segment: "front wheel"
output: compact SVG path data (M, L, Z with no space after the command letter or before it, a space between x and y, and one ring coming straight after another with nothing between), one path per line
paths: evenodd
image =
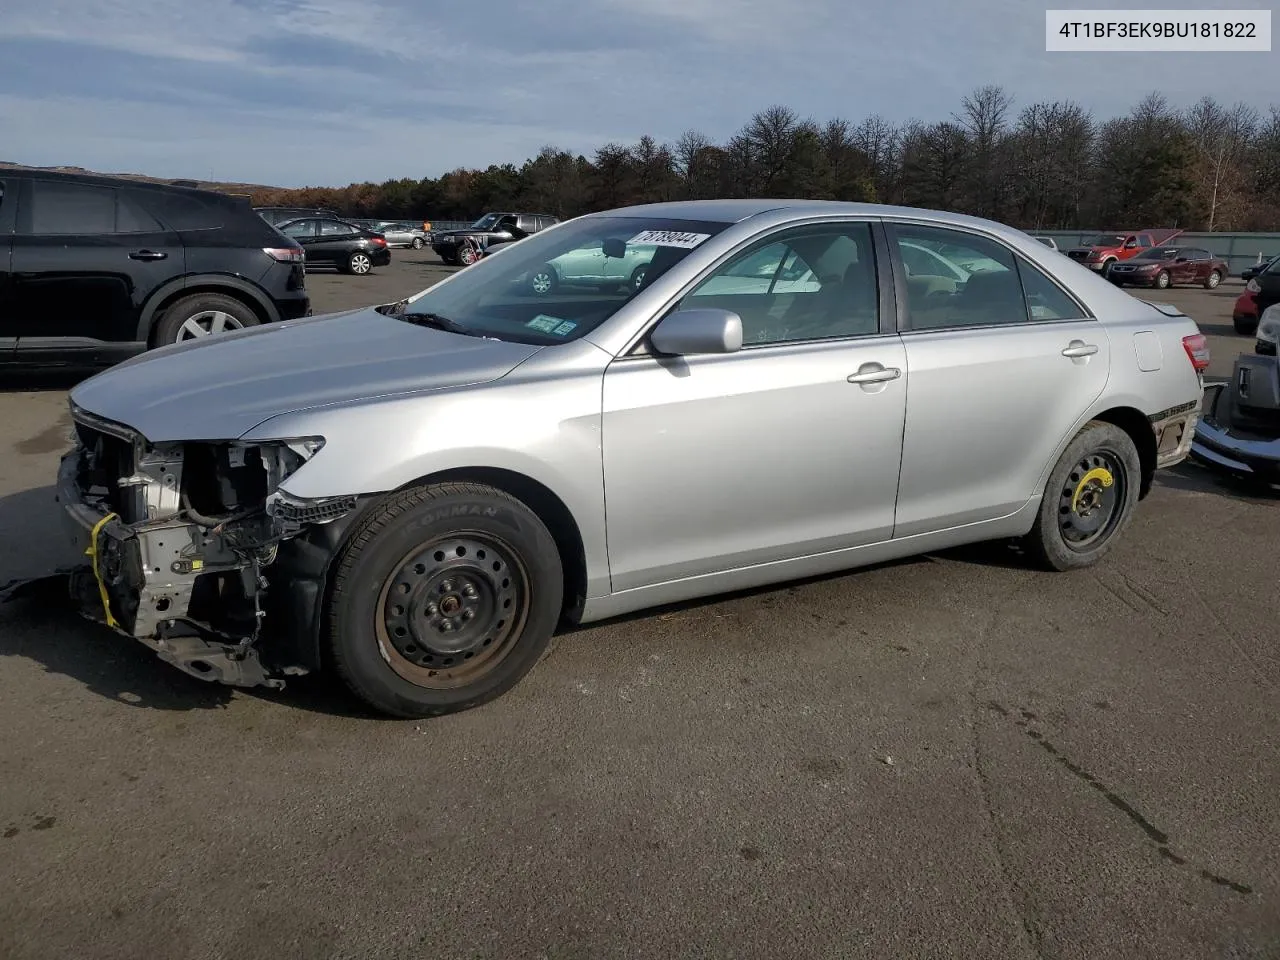
M1110 423L1091 420L1067 447L1050 475L1034 527L1023 542L1031 557L1050 570L1062 571L1090 566L1106 554L1132 519L1141 480L1141 464L1134 441L1124 430Z
M644 284L648 266L648 264L642 264L634 269L629 279L629 288L631 292L638 292Z
M408 719L467 710L500 696L525 677L546 649L560 615L563 592L563 568L554 539L540 519L522 503L498 489L471 483L450 483L411 488L388 498L365 519L338 560L326 617L328 647L337 672L356 696L380 712Z
M424 247L424 243L423 239L419 237L415 237L412 241L411 245L415 250L419 250Z
M1205 288L1210 290L1214 289L1220 284L1222 277L1219 271L1213 270L1205 280Z
M460 249L456 257L457 261L463 266L468 266L476 262L479 258L475 249L468 244Z
M530 287L533 293L540 296L545 296L554 293L558 286L559 279L555 268L548 264L535 271L530 278Z
M1161 271L1156 278L1156 287L1160 289L1167 289L1170 285L1170 275L1165 271Z
M368 254L361 252L354 252L349 258L347 266L349 272L356 275L365 275L371 272L373 266L372 261Z

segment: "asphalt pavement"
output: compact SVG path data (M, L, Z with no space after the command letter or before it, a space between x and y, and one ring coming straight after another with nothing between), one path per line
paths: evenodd
M80 620L38 579L0 615L0 958L162 958L651 957L1280 958L1280 655L1276 648L1280 501L1186 465L1163 475L1115 552L1091 572L1036 573L1005 547L979 547L662 610L563 634L527 680L494 704L454 717L410 723L369 717L323 678L307 678L278 693L227 690L186 677L129 641ZM64 564L50 484L66 438L65 391L76 373L6 376L0 391L0 581L37 579ZM365 278L317 274L307 280L319 311L397 299L433 283L444 271L430 252L396 251L393 265ZM1217 291L1165 291L1210 333L1217 375L1250 343L1229 329L1237 282Z

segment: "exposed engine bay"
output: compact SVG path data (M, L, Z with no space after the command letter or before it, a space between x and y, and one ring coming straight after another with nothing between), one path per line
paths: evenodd
M358 506L355 496L302 502L285 495L279 485L324 446L320 438L246 444L234 442L182 442L153 445L135 431L73 408L77 444L62 460L58 490L75 540L89 562L73 576L72 588L85 614L150 646L163 659L197 677L233 685L282 687L284 676L309 672L305 664L265 662L259 646L281 547L309 529L346 517Z

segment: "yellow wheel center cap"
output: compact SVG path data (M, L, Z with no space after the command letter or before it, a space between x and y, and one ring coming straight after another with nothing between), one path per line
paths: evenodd
M1114 482L1113 475L1107 469L1098 467L1090 470L1079 481L1072 498L1072 512L1079 512L1082 498L1086 491L1091 485L1102 488L1110 488ZM1088 506L1092 508L1094 499L1090 496Z

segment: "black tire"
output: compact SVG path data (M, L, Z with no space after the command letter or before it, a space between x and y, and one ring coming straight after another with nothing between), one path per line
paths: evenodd
M628 289L633 293L638 291L643 284L644 280L649 264L641 264L633 270L628 282Z
M536 296L549 296L557 290L559 282L558 274L552 264L546 264L532 273L529 280L530 289Z
M1169 273L1166 271L1161 271L1157 276L1155 286L1160 289L1167 289L1171 284L1171 279Z
M1257 317L1250 317L1237 315L1233 317L1233 328L1238 335L1253 336L1256 332L1258 327L1259 321Z
M449 483L412 488L389 497L363 520L338 559L326 611L326 641L336 672L356 696L380 712L405 719L433 716L474 708L505 693L531 670L546 649L559 619L563 595L562 563L552 535L533 512L501 490L473 483Z
M423 238L419 237L416 237L412 240L411 245L413 249L418 250L422 249L425 244Z
M1105 278L1109 277L1113 266L1117 262L1115 258L1111 258L1103 261L1101 269L1101 275Z
M355 251L349 257L345 266L345 272L361 276L370 274L373 269L373 259L371 255L363 251Z
M199 293L181 298L166 308L155 325L153 340L157 347L196 338L189 323L205 329L205 335L215 335L235 329L257 326L261 321L256 313L242 301L230 295L217 293Z
M1205 288L1211 290L1215 289L1220 283L1222 279L1221 273L1217 270L1213 270L1206 279L1204 283Z
M1091 420L1069 444L1050 474L1034 527L1024 539L1024 547L1033 560L1050 570L1063 571L1091 566L1107 553L1132 520L1141 482L1141 463L1134 441L1124 430L1110 423Z

